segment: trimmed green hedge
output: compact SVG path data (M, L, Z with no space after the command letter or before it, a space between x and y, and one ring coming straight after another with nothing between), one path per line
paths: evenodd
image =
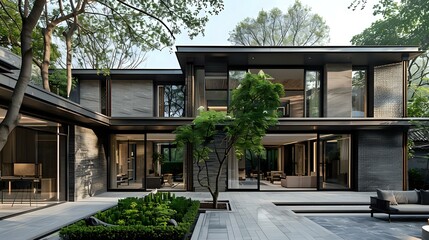
M168 205L177 212L176 217L181 218L181 221L178 221L178 226L167 225L163 224L155 226L153 225L123 225L107 227L101 226L86 226L84 219L76 223L61 229L60 232L60 238L68 240L86 239L97 240L120 240L124 239L137 240L165 240L169 239L176 240L182 240L190 231L198 215L199 207L199 202L180 197L176 198L174 197L168 201ZM110 211L114 214L116 214L118 206L113 208L105 211L105 212L96 214L95 217L103 215L106 216L106 212ZM133 202L137 198L127 198L122 200L122 205L125 205L123 203ZM151 203L160 201L158 199L148 201ZM174 209L179 205L181 209ZM187 200L189 204L184 204ZM105 221L105 219L100 219L100 220ZM111 222L107 223L116 224ZM184 214L182 212L186 210Z

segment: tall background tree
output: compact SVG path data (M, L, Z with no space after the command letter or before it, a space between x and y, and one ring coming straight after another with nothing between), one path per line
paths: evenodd
M17 55L21 55L21 46L20 35L22 28L22 20L19 12L18 5L17 1L7 0L0 0L0 25L3 27L0 27L0 46L4 47L10 50ZM42 66L43 50L43 36L41 27L39 22L34 29L32 33L33 57L33 63L36 69L40 71ZM51 59L56 62L61 56L61 54L56 44L52 44Z
M378 15L383 18L376 21L368 28L361 33L354 36L351 40L352 44L357 45L419 45L423 50L427 51L429 46L429 6L425 0L404 0L400 1L390 0L380 0L374 7L374 15ZM429 87L429 80L428 76L429 72L428 65L429 57L427 52L419 57L410 62L408 71L409 79L408 83L409 91L409 101L413 101L416 93L420 87ZM357 1L352 2L354 8L360 6L365 7L366 1Z
M230 32L228 41L235 45L254 46L302 46L323 45L329 42L329 28L326 24L323 18L319 15L311 12L311 8L303 5L299 0L296 0L293 6L289 7L287 13L283 13L278 7L268 11L261 10L256 18L247 18L237 24L234 30Z
M196 36L203 31L209 15L218 14L223 8L223 0L211 0L191 1L183 0L171 2L169 1L157 1L153 0L143 1L134 0L125 2L121 0L102 0L87 2L93 4L97 4L101 8L109 8L111 13L110 19L118 20L118 23L125 23L117 26L120 30L124 25L131 30L141 34L147 44L161 47L173 44L175 34L179 34L183 29L187 30L190 37ZM25 91L31 78L31 74L33 58L33 41L32 34L38 24L44 8L48 5L46 0L19 0L16 6L16 12L18 12L21 23L19 44L22 59L20 73L5 117L0 124L0 150L3 148L11 131L15 128L19 120L19 111L24 97ZM63 16L60 9L71 10L62 5L61 7L62 0L50 2L49 10ZM76 16L73 16L73 23L78 23ZM86 0L76 0L76 3L82 3ZM5 4L2 3L8 0L1 0L2 6ZM47 23L53 20L48 17ZM75 4L77 10L80 4ZM99 8L93 7L94 11ZM95 28L98 26L90 25Z

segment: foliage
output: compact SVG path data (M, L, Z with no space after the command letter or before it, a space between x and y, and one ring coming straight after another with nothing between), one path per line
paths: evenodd
M429 104L428 100L429 96L429 88L421 87L416 89L414 97L409 101L407 106L408 114L409 117L429 117Z
M67 79L66 70L62 69L51 69L49 77L50 81L49 82L51 91L56 94L63 97L67 97ZM72 89L76 87L77 85L77 81L74 77L72 80Z
M209 19L208 16L218 14L223 8L223 0L214 0L192 1L183 0L175 1L142 1L134 0L130 1L116 0L105 0L94 2L81 19L81 33L77 53L79 66L90 66L100 69L107 69L113 67L131 68L137 66L139 62L144 61L144 51L164 48L166 46L172 46L174 42L174 36L181 33L184 29L188 31L188 35L192 38L200 34L204 34L204 28ZM87 55L92 56L87 60Z
M293 6L289 7L288 11L284 14L279 8L273 8L270 12L261 10L256 18L247 18L240 22L230 34L228 41L235 45L256 46L302 46L307 45L311 46L316 44L323 45L329 41L329 29L324 20L320 15L311 13L311 8L307 6L303 6L299 0L296 0Z
M0 46L4 47L10 50L17 55L21 55L21 51L20 34L22 27L22 21L18 11L17 1L5 0L0 0L0 25L2 26L0 29ZM33 45L33 61L39 68L42 62L43 52L43 39L42 30L41 26L36 26L32 33ZM51 58L55 61L61 57L61 54L58 48L57 44L53 44L52 47Z
M361 33L354 36L351 40L352 44L357 45L420 45L422 49L427 50L429 46L429 6L426 1L422 0L411 1L407 0L396 1L394 0L380 0L374 7L374 15L381 15L383 18L375 22ZM408 85L411 91L409 95L412 99L415 93L413 90L422 86L429 86L428 76L429 72L428 66L429 58L428 53L424 53L418 58L410 61L408 72L409 78Z
M245 154L246 150L258 153L262 151L263 147L261 141L268 127L274 125L277 121L277 108L280 104L280 98L284 93L282 84L274 84L268 80L269 76L265 75L262 71L258 74L247 73L240 83L237 89L233 90L231 103L229 107L229 115L223 112L207 111L202 107L199 108L199 114L194 120L192 125L185 125L177 128L175 132L177 145L178 148L184 148L187 144L191 144L193 148L193 152L194 162L198 168L197 179L201 186L207 188L213 199L213 205L217 208L217 200L219 192L219 181L223 166L228 157L234 153L239 158ZM218 169L209 169L208 161L217 161L218 165ZM215 179L210 177L211 173L215 173Z
M118 224L119 226L106 227L102 226L86 226L83 220L61 229L60 236L64 239L165 239L182 239L188 233L198 214L199 202L183 197L176 197L170 193L158 193L156 194L150 194L143 198L137 198L131 197L118 200L118 206L108 210L96 214L95 217L105 222L113 224ZM171 218L175 219L178 223L177 227L171 225L167 226L166 222Z
M411 169L408 171L409 183L409 189L424 189L425 186L424 181L423 174L419 171L416 169Z

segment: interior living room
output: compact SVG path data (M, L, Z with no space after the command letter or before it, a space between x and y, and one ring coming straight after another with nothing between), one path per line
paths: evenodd
M184 153L174 146L175 135L164 133L150 133L146 134L115 134L111 136L112 155L115 159L110 169L111 175L111 189L149 189L158 189L161 191L185 191L185 185L183 175Z
M350 161L351 157L350 150L350 134L321 134L307 133L305 134L268 134L263 138L263 142L265 149L264 153L259 156L251 153L247 153L245 158L238 161L230 160L228 170L228 188L236 190L286 191L295 190L302 190L333 189L337 190L350 189L350 174L351 166Z

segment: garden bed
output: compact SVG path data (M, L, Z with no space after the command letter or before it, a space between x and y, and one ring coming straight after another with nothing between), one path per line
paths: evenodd
M231 209L229 202L229 200L219 200L218 203L218 205L216 209L213 208L213 202L211 201L204 201L200 202L200 212L204 212L208 210L213 211L230 211Z
M95 221L82 220L74 224L60 230L60 237L67 240L84 239L100 240L119 239L164 239L173 239L182 240L190 237L192 229L198 217L199 206L199 202L183 197L176 197L170 193L159 193L155 194L151 194L143 198L127 198L119 200L117 206L94 215L95 218L103 222L97 226L91 226L87 224Z

